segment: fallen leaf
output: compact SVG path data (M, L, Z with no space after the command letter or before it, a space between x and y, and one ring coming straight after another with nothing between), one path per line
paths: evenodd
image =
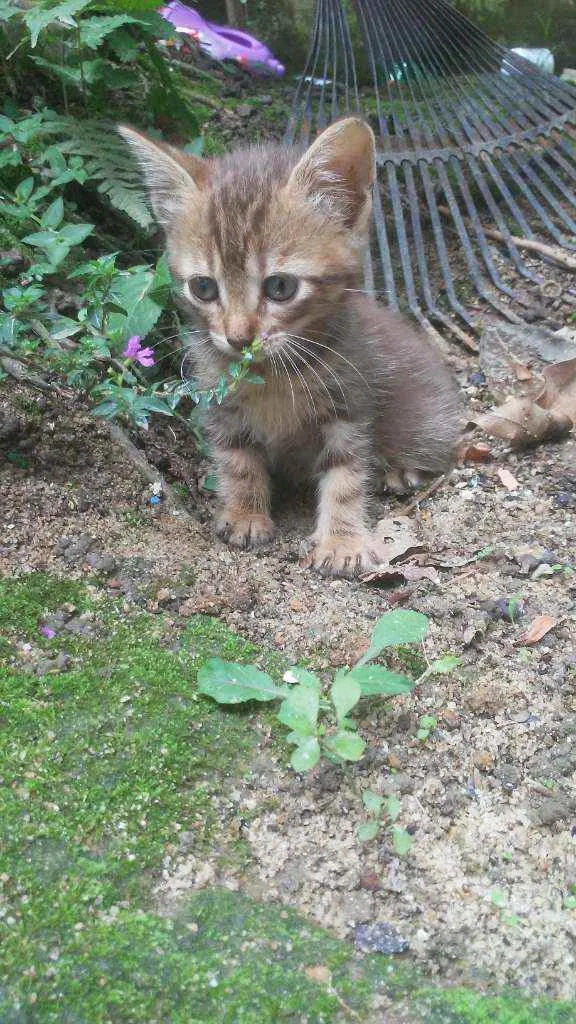
M515 491L519 489L519 483L510 471L505 468L498 468L497 474L501 482L508 491Z
M390 518L379 520L375 528L375 536L379 543L384 549L385 561L391 565L404 559L408 559L413 554L426 551L426 546L413 532L414 522L407 516L398 515Z
M399 584L407 582L417 582L426 579L438 585L440 584L440 577L434 568L430 566L421 566L409 562L393 565L389 563L382 563L373 571L361 577L361 582L375 584Z
M571 419L573 426L576 422L576 357L547 367L542 372L545 382L545 387L537 402L544 408L563 414Z
M479 442L473 442L475 443L463 444L458 451L458 462L462 464L466 462L483 463L491 461L492 457L492 453L490 447L486 444Z
M304 968L304 972L310 980L320 984L328 985L331 980L331 972L325 965L320 964Z
M480 417L476 421L477 426L491 436L507 441L515 448L527 447L549 440L558 440L566 436L572 428L573 424L571 419L563 414L541 408L530 398L509 397L501 406Z
M527 645L532 645L538 642L557 625L557 620L548 615L544 614L536 617L525 632L516 640L516 644Z
M533 375L530 368L515 358L510 358L509 364L516 377L520 381L529 381L533 379Z
M492 436L508 441L512 447L519 448L565 437L572 429L576 421L576 357L546 367L542 372L545 387L533 397L508 397L502 405L475 420L476 425Z

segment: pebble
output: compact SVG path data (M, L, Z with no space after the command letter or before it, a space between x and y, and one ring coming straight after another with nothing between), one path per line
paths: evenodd
M521 782L522 778L522 774L519 768L514 765L506 763L502 763L497 768L494 774L501 784L503 789L509 791L516 789Z
M572 815L576 807L576 801L566 795L560 794L557 796L546 798L535 806L532 812L535 823L543 825L551 825Z
M372 925L359 925L354 932L354 940L356 948L362 952L370 953L377 952L389 955L404 953L409 949L409 942L391 925L387 923L380 923Z
M236 109L236 113L239 117L243 118L247 118L252 116L256 112L254 107L248 104L240 104Z

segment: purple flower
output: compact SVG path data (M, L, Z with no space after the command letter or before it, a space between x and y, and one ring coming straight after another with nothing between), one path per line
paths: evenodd
M39 628L39 632L46 638L51 639L56 636L56 631L52 628L48 626L44 625Z
M123 353L124 358L134 359L143 366L154 366L155 360L153 349L149 347L145 348L141 347L140 336L131 336Z

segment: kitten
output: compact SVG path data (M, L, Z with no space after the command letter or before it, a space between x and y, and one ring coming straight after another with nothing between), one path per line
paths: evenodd
M216 159L200 160L121 126L121 134L133 146L149 190L156 218L165 231L169 264L197 330L189 335L190 351L201 386L209 388L257 336L262 344L254 365L264 384L245 382L207 413L206 426L218 475L221 509L216 531L227 543L240 547L258 546L272 539L273 525L270 515L270 470L281 469L296 478L318 478L318 509L310 564L324 574L349 575L372 568L381 559L367 520L371 485L379 467L387 471L389 483L416 483L421 472L440 473L450 465L458 432L459 411L455 387L422 333L360 291L375 177L375 141L369 125L357 118L347 118L328 127L306 151L275 145L250 147Z

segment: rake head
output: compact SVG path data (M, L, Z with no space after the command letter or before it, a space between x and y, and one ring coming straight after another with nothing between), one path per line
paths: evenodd
M379 187L375 189L373 254L366 267L367 286L379 292L392 308L407 307L422 324L446 327L469 348L477 348L472 336L482 322L472 304L517 323L542 317L546 282L539 259L576 271L576 219L576 152L573 133L576 120L576 89L493 42L445 0L352 0L362 46L355 46L344 0L317 0L308 61L298 85L286 139L307 141L330 122L349 113L359 113L372 123L378 142ZM563 302L576 305L576 292L569 283L561 289Z

